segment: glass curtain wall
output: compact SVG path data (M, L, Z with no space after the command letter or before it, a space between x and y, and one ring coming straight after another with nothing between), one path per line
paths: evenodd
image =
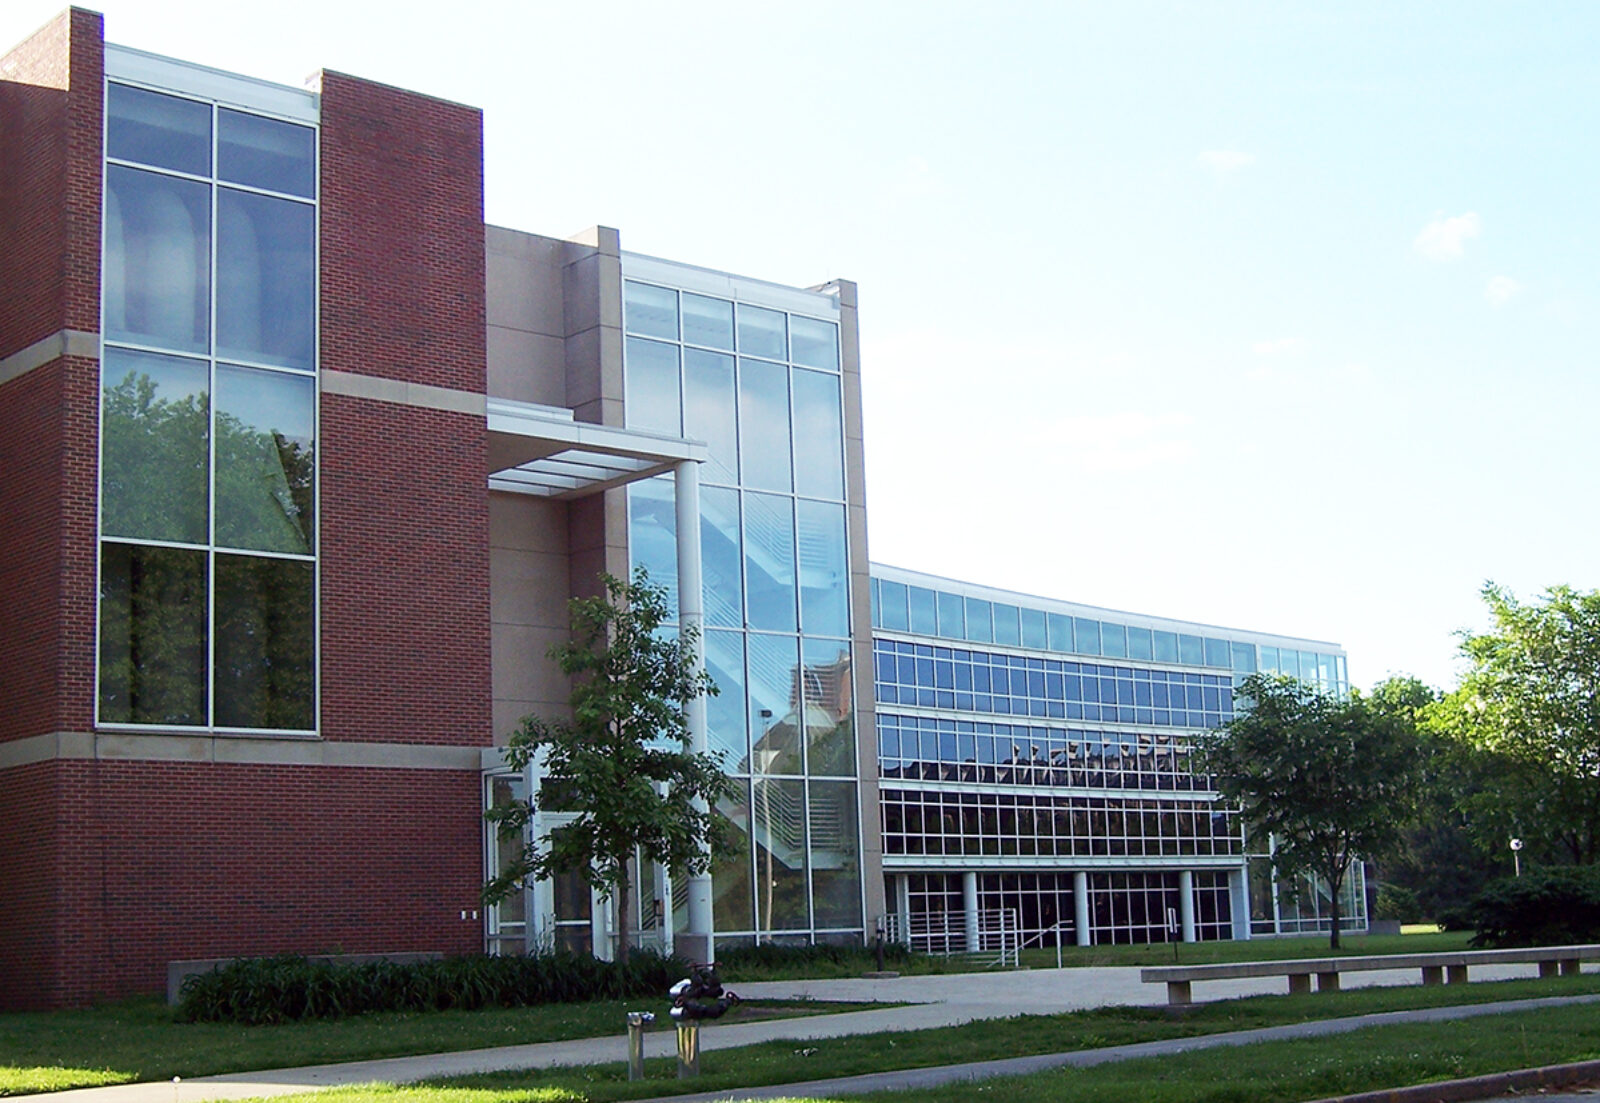
M625 398L628 426L707 441L711 459L700 469L706 665L721 692L708 703L709 743L734 781L734 792L718 806L731 827L738 849L712 871L717 941L859 939L863 925L855 726L851 676L842 399L838 326L832 320L629 279L625 283ZM676 614L676 540L672 482L662 478L628 488L631 558L667 587Z
M312 126L113 81L106 90L102 334L98 721L103 724L306 733L316 728L316 130Z

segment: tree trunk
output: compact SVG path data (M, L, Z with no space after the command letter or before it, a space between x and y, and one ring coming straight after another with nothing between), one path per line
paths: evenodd
M1329 877L1330 895L1330 950L1335 951L1341 950L1340 926L1341 922L1340 903L1341 890L1343 877L1341 875L1336 877Z
M625 963L629 960L630 938L631 886L628 865L626 861L621 864L621 872L615 891L617 934L615 960L619 963Z

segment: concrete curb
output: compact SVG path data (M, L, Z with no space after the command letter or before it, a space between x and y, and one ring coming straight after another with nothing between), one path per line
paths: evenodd
M1368 1092L1319 1100L1313 1103L1468 1103L1535 1088L1561 1088L1600 1080L1600 1059L1564 1065L1546 1066L1394 1089Z

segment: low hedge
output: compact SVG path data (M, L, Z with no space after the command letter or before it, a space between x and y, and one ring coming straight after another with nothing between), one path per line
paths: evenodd
M180 988L179 1016L186 1021L229 1022L254 1025L358 1015L376 1011L429 1011L516 1006L665 995L670 986L688 974L688 962L646 950L634 950L626 964L602 961L591 956L559 951L533 956L472 955L405 963L383 961L340 965L293 955L235 960L212 971L187 977Z
M1468 911L1475 933L1473 945L1498 947L1587 943L1600 941L1600 867L1567 867L1530 869L1523 876L1494 881L1475 898Z

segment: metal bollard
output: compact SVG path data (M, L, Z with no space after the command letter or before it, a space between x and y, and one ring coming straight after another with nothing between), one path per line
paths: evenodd
M699 1075L700 1041L699 1036L699 1026L697 1022L678 1022L677 1029L678 1078L695 1077Z
M644 1079L644 1028L647 1023L654 1022L654 1013L646 1012L627 1012L628 1052L628 1077L630 1081Z

